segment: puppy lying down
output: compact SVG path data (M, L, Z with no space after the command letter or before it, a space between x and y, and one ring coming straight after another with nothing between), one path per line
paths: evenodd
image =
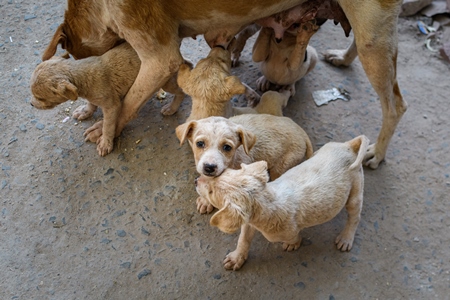
M113 151L113 142L115 135L117 119L122 108L122 101L138 74L141 62L133 48L128 43L124 43L99 56L94 56L78 60L66 59L54 56L49 60L43 62L37 66L32 75L30 84L32 95L31 105L39 109L50 109L69 100L76 100L80 97L87 99L89 104L78 108L73 112L73 117L81 120L92 116L98 105L102 110L105 119L102 124L103 134L99 136L95 133L95 125L85 130L86 141L97 142L97 151L102 157ZM175 76L164 85L164 89L175 94L175 99L162 110L163 114L175 113L184 98L184 94L176 83Z
M227 119L222 117L211 117L195 121L186 122L176 128L176 134L181 144L188 140L194 154L195 163L197 172L208 177L218 176L228 168L238 169L242 163L249 163L260 160L267 160L268 171L272 180L277 178L286 171L295 166L312 155L313 149L309 137L301 127L288 117L282 117L265 114L244 114ZM211 212L214 207L205 198L199 197L197 201L197 207L200 213Z
M354 237L360 218L363 200L363 189L364 181L362 163L369 141L365 136L361 135L345 143L330 142L314 153L312 157L299 165L289 170L274 181L270 183L265 160L247 165L243 163L240 170L227 169L220 176L212 178L202 175L197 181L197 192L220 210L212 216L210 223L226 233L232 233L241 228L237 249L226 256L223 264L226 269L238 270L244 263L248 256L250 244L256 230L260 231L270 242L282 242L284 250L290 251L298 249L301 243L300 231L305 228L324 223L335 217L345 205L349 216L344 229L337 237L335 242L341 251L349 251L352 247Z

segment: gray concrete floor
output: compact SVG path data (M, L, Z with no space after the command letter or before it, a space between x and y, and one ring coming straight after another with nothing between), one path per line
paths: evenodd
M345 211L328 223L304 230L300 250L290 253L283 252L280 244L271 244L260 234L253 241L248 261L238 273L224 270L221 259L236 246L238 234L227 235L209 225L210 215L201 215L196 212L194 182L196 175L191 149L186 145L180 147L174 132L176 126L184 122L190 110L190 99L186 99L178 113L167 118L160 114L162 103L155 99L150 100L140 112L138 118L127 125L111 154L103 158L97 155L94 144L83 142L83 131L101 117L99 111L92 120L62 122L83 100L62 105L50 111L39 111L30 106L29 79L54 31L62 20L65 2L4 0L0 7L0 299L345 299L447 299L450 288L450 237L448 211L448 194L450 183L449 126L449 65L423 47L424 37L418 34L413 19L401 19L399 25L398 79L409 108L398 128L388 150L386 160L377 170L365 170L365 187L362 220L357 230L354 248L346 254L336 250L333 241L345 224ZM376 94L372 89L358 60L350 68L335 68L321 61L313 71L297 84L298 93L289 103L284 113L303 127L310 136L316 149L328 141L344 141L363 133L374 142L381 124L381 108ZM319 53L327 49L346 47L350 42L339 28L328 22L310 41ZM338 101L319 107L314 104L311 92L341 86L351 93L350 102ZM241 66L232 71L253 87L259 71L251 61L250 42L244 53ZM182 47L183 54L194 62L207 55L208 49L203 39L185 41Z

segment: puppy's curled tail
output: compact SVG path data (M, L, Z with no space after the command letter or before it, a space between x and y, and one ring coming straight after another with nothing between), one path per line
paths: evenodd
M348 142L351 148L357 156L356 159L350 167L350 169L352 169L359 168L361 165L367 151L367 149L369 145L369 140L365 135L361 135L357 137Z

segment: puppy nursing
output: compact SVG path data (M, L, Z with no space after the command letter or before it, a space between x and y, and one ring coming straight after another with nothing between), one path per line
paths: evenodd
M365 136L359 136L345 143L337 143L331 142L325 145L309 159L288 171L272 182L268 182L267 163L262 161L247 165L243 164L240 170L227 169L220 176L212 178L202 175L197 182L197 192L220 210L212 216L210 223L226 233L233 233L241 227L241 233L236 250L227 255L224 261L225 268L236 270L240 268L247 258L251 241L256 230L261 232L270 242L282 242L284 250L290 251L298 249L301 243L300 231L305 228L324 223L335 217L345 205L348 213L348 218L344 229L336 238L337 249L348 252L352 246L362 207L364 182L362 164L369 142Z
M231 75L231 55L230 51L219 47L211 48L209 55L205 58L199 61L192 71L190 66L183 64L179 68L177 81L182 90L192 98L192 109L187 121L196 120L213 116L231 117L235 115L244 114L266 113L274 115L282 116L282 109L287 105L287 100L290 96L290 92L277 94L276 95L270 94L260 100L258 95L246 85L241 82L238 77ZM257 103L254 108L248 107L233 107L230 100L233 95L245 93L251 102Z
M241 163L249 163L260 160L265 160L268 164L268 171L272 180L277 178L286 171L312 155L313 149L309 138L302 128L289 118L274 116L266 114L248 114L233 117L229 119L221 117L211 117L195 121L190 121L178 126L176 130L176 134L181 144L188 140L194 154L197 172L208 177L218 176L228 168L236 169L240 167ZM212 211L214 205L200 197L197 201L198 210L202 213Z
M263 75L257 81L257 85L258 89L264 92L272 87L276 89L290 89L293 96L295 93L295 83L302 78L314 68L318 59L316 50L308 44L311 37L319 28L314 22L310 21L299 26L294 26L286 31L282 40L276 40L275 33L272 28L262 27L253 47L253 61L260 62L259 66Z

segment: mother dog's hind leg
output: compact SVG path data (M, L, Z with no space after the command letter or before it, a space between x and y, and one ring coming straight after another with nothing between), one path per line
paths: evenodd
M373 169L377 168L379 164L385 157L386 151L390 141L401 118L407 108L407 104L403 99L398 85L396 76L397 54L398 49L397 26L398 16L402 0L380 0L357 1L349 0L340 0L339 2L349 20L354 32L357 51L358 55L366 74L374 89L377 93L380 99L383 117L381 130L375 144L370 145L365 158L365 165Z

